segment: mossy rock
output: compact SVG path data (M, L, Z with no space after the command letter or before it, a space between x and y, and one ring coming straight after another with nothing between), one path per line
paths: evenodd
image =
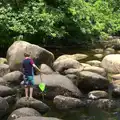
M7 64L7 59L5 58L0 58L0 64Z

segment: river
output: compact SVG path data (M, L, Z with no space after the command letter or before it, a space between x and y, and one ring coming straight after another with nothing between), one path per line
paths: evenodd
M51 103L53 102L48 102L47 100L47 104L51 107L51 110L43 116L51 117L55 117L60 118L64 120L120 120L120 109L112 110L103 110L99 108L97 108L93 106L92 106L88 108L73 109L67 110L60 110L56 109L56 107Z
M51 108L49 112L44 115L44 116L49 117L55 117L65 120L120 120L120 109L114 110L105 110L107 111L91 106L93 107L85 108L74 109L66 110L61 110L55 109L57 108L53 105L52 101L42 101L44 102ZM55 58L56 58L61 55L66 54L67 54L84 53L90 56L87 60L91 60L94 59L93 54L91 51L80 50L79 48L75 49L77 48L72 49L74 48L64 49L66 48L62 49L62 48L60 49L46 49L52 52L55 56ZM3 119L1 120L7 120L7 116ZM3 57L4 56L5 58L5 54L1 53Z

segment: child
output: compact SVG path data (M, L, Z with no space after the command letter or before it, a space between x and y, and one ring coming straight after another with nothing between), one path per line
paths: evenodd
M25 52L24 55L25 59L23 61L23 68L24 78L25 92L25 97L28 98L29 96L28 95L28 91L30 87L30 98L33 98L33 93L34 79L34 74L33 67L36 68L40 73L40 69L38 68L30 57L30 54L27 52Z

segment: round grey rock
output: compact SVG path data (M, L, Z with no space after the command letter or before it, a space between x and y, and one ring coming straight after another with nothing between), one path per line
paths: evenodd
M42 79L42 83L43 81L46 85L46 87L48 90L46 93L46 97L48 94L48 96L50 95L51 97L53 93L53 97L57 96L58 95L65 95L67 90L68 91L72 94L72 95L77 97L81 97L82 95L81 91L76 87L70 79L65 76L58 74L49 74L47 75L43 74L41 75ZM37 87L40 83L41 82L40 75L36 75L35 78L35 84ZM38 92L40 93L40 89Z
M0 98L0 118L5 115L8 111L9 107L9 105L5 99L1 97Z
M99 48L100 49L97 49L91 50L97 54L100 54L104 52L104 50Z
M41 113L46 113L49 109L49 107L44 103L43 102L33 98L34 99L27 99L24 97L22 98L21 98L17 101L15 106L16 108L29 107L34 109L40 112Z
M23 79L23 73L19 71L13 71L15 72L11 72L3 76L4 82L8 83L9 81L9 84L20 84L20 83Z
M56 96L54 99L54 101L53 101L56 106L56 108L65 110L66 109L70 109L83 107L84 106L84 102L79 99L70 97L67 97L59 95L60 96Z
M12 96L8 96L3 98L8 102L9 105L13 105L16 101L16 96L14 95Z
M10 72L10 70L9 65L5 64L0 64L0 77L2 77L8 73Z
M116 51L112 48L106 48L104 52L105 55L114 54L115 52Z
M51 67L45 64L41 64L40 68L41 72L50 74L54 73L54 72ZM40 74L38 71L37 74Z
M55 61L58 61L68 59L68 58L73 59L79 61L87 58L89 56L85 54L76 53L78 54L69 55L67 54L59 56Z
M53 67L55 70L56 71L61 73L65 72L63 71L70 68L77 68L75 69L80 68L84 67L78 62L78 61L71 58L67 58L62 60L56 61L53 63Z
M118 80L114 81L111 85L111 89L110 90L112 91L112 95L115 97L119 97L120 95L120 80Z
M93 66L100 67L101 65L101 61L97 60L89 60L91 61L87 61L86 63L92 65Z
M93 56L99 59L103 58L103 54L96 54Z
M97 73L103 76L107 76L105 75L107 74L104 68L93 66L88 66L90 67L86 67L85 66L84 71L89 71L95 73Z
M16 91L11 88L6 86L0 85L0 96L3 97L4 97L15 94Z
M22 117L15 120L62 120L57 118L51 117L39 117L32 116L28 117Z
M119 70L120 66L120 54L112 54L105 56L103 59L101 64L104 69L108 72L118 74L120 73L120 68Z
M34 116L41 116L41 114L39 112L32 108L28 108L26 107L24 108L20 108L12 112L9 116L7 120L14 120L21 117Z
M5 85L6 84L2 77L0 77L0 85Z
M88 93L88 97L91 99L95 99L104 98L108 98L108 93L105 91L95 90L97 91L92 91Z
M81 72L80 72L79 87L81 89L86 90L84 91L98 90L107 89L109 84L109 81L107 80L108 79L96 73L91 72L87 71L83 71Z

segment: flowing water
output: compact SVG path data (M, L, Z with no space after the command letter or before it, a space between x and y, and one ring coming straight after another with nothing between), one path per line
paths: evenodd
M88 108L73 109L67 110L60 110L56 109L56 107L51 103L53 102L47 102L47 103L51 108L51 110L43 116L51 117L55 117L65 120L120 120L120 109L112 110L106 110L106 111L99 108L97 108L93 106L92 106Z

